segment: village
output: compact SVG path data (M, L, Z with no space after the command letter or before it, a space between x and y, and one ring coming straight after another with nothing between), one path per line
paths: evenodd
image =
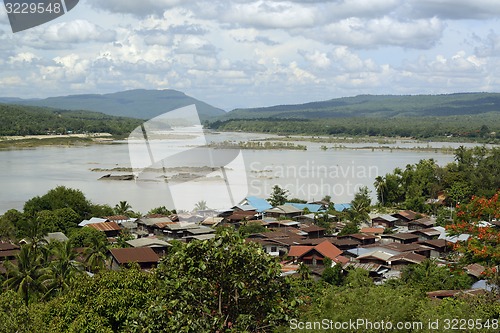
M357 268L365 269L376 284L382 284L388 280L400 277L402 269L409 265L420 264L429 258L438 265L447 266L455 264L459 258L459 254L453 250L456 243L465 242L472 236L468 234L449 235L444 227L437 225L435 217L405 209L391 214L371 214L370 219L360 224L358 233L341 233L346 224L329 211L345 212L351 208L351 203L335 204L325 201L306 203L287 202L273 207L265 198L249 196L238 205L225 210L216 211L211 209L198 210L193 212L167 215L155 214L134 218L123 215L90 218L79 223L79 228L91 228L103 233L109 242L107 268L117 270L134 264L147 271L157 266L161 258L168 254L173 242L205 241L214 238L218 227L229 227L238 230L259 230L244 235L245 241L259 244L264 252L280 260L282 276L298 276L301 265L306 266L314 279L320 280L325 268L325 262L340 265L345 275L350 269ZM459 293L478 293L491 289L484 278L485 267L479 264L471 264L464 267L465 272L475 281L470 290L441 290L428 292L428 296L437 298L452 297ZM5 261L15 261L24 239L17 244L6 242L0 243L0 268L2 274L6 274ZM45 241L68 241L68 237L62 232L53 232L45 235ZM500 228L500 221L480 222L483 228ZM125 246L117 246L117 238L126 234ZM75 248L81 255L76 260L84 261L84 248ZM325 220L329 227L325 228Z

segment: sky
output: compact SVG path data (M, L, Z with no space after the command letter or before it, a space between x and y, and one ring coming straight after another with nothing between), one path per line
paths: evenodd
M273 0L265 1L241 0L216 1L163 0L81 0L76 8L55 20L35 28L13 34L4 7L0 5L0 96L29 98L94 93L108 93L131 89L175 89L227 111L237 108L302 103L363 94L436 94L479 91L500 92L500 2L496 0Z

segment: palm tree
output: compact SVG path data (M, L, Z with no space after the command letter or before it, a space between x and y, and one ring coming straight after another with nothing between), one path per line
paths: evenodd
M17 264L15 265L9 262L7 263L8 272L7 279L4 283L4 287L17 291L23 298L27 306L33 294L43 289L43 286L41 282L42 278L46 271L46 270L42 265L41 254L34 248L29 245L25 245L21 247L20 253L16 256Z
M387 184L385 178L386 177L378 176L375 179L374 186L377 192L378 199L381 203L383 207L384 205L384 193L386 193L387 189Z
M107 244L102 241L96 237L91 237L89 246L84 250L84 254L86 257L85 261L88 269L93 272L96 272L105 268L107 263L107 254L108 250L107 248Z
M207 202L204 200L200 200L202 201L197 202L195 206L195 211L206 210L208 209Z
M132 208L130 204L126 201L120 201L119 204L115 205L115 209L114 207L115 214L120 215L126 215L130 213Z
M76 276L82 272L82 264L75 260L77 255L72 246L71 242L67 241L68 242L54 242L52 248L52 254L55 256L43 278L43 283L47 290L46 295L53 294L60 294L70 289L71 286Z

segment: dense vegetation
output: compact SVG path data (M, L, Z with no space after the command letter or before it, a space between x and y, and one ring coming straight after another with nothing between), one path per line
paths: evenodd
M57 110L43 108L4 104L0 104L0 136L12 136L35 135L52 134L85 133L109 133L116 136L123 136L128 135L131 131L142 123L142 120L120 117L115 117L96 112Z
M474 195L492 197L500 187L500 148L487 149L483 147L476 147L470 150L460 146L455 152L455 161L443 167L437 165L433 159L423 160L413 165L407 165L405 169L397 168L391 173L377 177L374 183L379 203L384 206L396 206L421 212L429 212L436 213L438 208L442 205L449 206L454 206L458 203L467 203ZM437 199L440 194L445 198L444 202L434 201L429 202L428 199Z
M113 207L91 204L79 190L60 187L27 201L22 211L11 210L0 217L0 239L5 240L27 240L14 262L5 265L8 274L0 275L0 332L297 332L321 332L327 330L339 332L383 332L388 330L366 326L339 328L321 325L362 320L366 323L397 322L423 324L394 330L398 332L443 332L446 321L454 318L465 321L465 332L498 332L500 315L499 291L500 276L493 266L500 264L500 234L498 229L484 227L478 222L500 219L500 175L498 170L500 149L486 150L481 147L473 149L458 148L454 162L442 168L430 160L424 160L376 180L381 209L397 206L412 207L442 191L456 210L444 223L451 234L467 233L473 236L468 241L456 244L454 251L464 254L446 266L432 260L403 268L401 279L391 279L381 285L374 284L367 271L360 269L343 271L339 265L325 268L317 282L306 265L299 265L297 277L281 277L279 261L263 252L258 244L244 241L243 237L252 232L262 232L262 226L249 223L236 232L225 228L218 229L216 238L208 241L196 241L186 244L173 241L169 252L156 269L146 273L133 266L119 271L110 271L106 254L110 247L124 247L125 234L120 235L117 244L110 245L103 233L91 228L76 228L77 223L84 218L117 214L134 214L125 200ZM469 289L474 281L464 272L463 267L472 263L479 263L489 268L485 276L494 288L492 293L476 296L465 295L439 301L428 298L427 292L438 290ZM361 221L366 221L372 208L368 188L361 188L351 202L352 208L343 213L333 212L355 230ZM269 200L275 205L290 201L288 191L275 186ZM44 237L48 231L62 231L69 235L69 242L45 242ZM164 207L158 207L150 213L171 213ZM305 326L316 322L321 326ZM318 224L327 223L319 218Z
M384 118L379 117L373 118L359 117L312 119L287 119L269 118L247 119L218 120L204 123L206 127L218 131L231 131L254 132L288 135L335 135L368 136L408 137L424 139L441 138L470 138L487 142L497 142L500 137L500 115L497 111L478 115L435 117L406 117Z
M500 111L500 93L457 93L456 94L399 96L395 95L361 95L354 97L345 97L324 101L293 105L282 105L249 109L238 109L230 112L224 117L234 119L265 118L297 118L306 119L329 118L365 117L369 118L378 117L382 118L443 116L462 115L475 115Z

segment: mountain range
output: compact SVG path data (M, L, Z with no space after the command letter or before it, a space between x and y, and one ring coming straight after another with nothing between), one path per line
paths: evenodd
M100 112L108 115L119 116L143 119L150 119L169 111L182 107L195 104L202 120L208 119L225 115L225 111L215 107L175 90L148 90L138 89L106 94L86 94L55 97L51 97L44 99L24 99L8 97L0 98L0 103L45 107L64 110L82 110Z
M12 97L0 98L0 103L45 107L66 110L85 110L99 112L109 115L129 117L143 119L149 119L175 109L188 105L195 104L202 120L256 119L274 118L287 119L312 119L365 117L386 118L469 115L474 115L492 112L500 112L500 93L463 93L436 95L362 95L294 105L280 105L258 108L238 109L228 112L175 90L147 90L139 89L107 94L91 94L51 97L44 99L23 99Z

